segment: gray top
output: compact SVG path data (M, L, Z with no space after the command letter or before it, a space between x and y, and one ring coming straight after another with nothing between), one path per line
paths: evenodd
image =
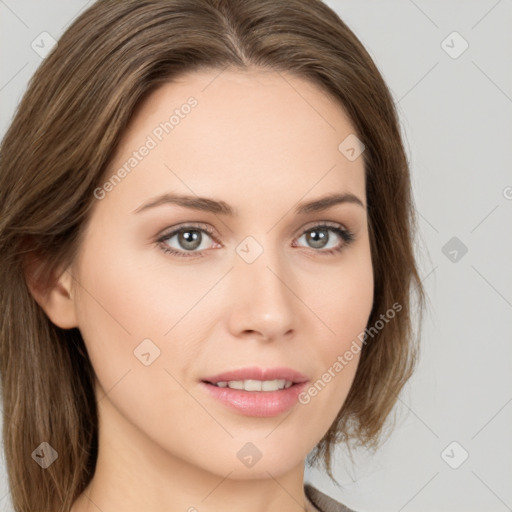
M305 494L307 498L314 507L312 512L356 512L351 509L336 501L327 495L323 493L310 484L306 483L304 486Z

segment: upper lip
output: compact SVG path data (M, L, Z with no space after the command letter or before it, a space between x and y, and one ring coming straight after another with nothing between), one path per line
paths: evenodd
M219 382L233 381L254 380L267 381L284 379L293 383L301 383L309 380L306 376L290 368L282 367L268 368L252 367L248 367L225 372L220 374L202 379L205 382L215 384Z

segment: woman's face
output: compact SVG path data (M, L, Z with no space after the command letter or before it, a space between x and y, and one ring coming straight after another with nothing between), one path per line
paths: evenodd
M72 296L76 318L96 374L101 433L115 456L168 468L178 461L223 477L242 479L275 477L303 465L305 457L330 427L347 395L358 365L359 351L339 369L338 361L366 327L373 301L373 278L367 221L363 156L355 158L353 136L338 146L355 131L341 108L312 84L287 74L261 71L241 72L216 70L190 73L160 87L141 105L127 130L101 187L95 191L95 204L80 250L69 270L74 277ZM231 380L293 380L293 387L278 391L238 391L209 384L202 382L223 373L248 368L277 369L277 373L234 375ZM360 200L336 202L325 208L300 206L336 194L351 194ZM307 390L331 368L331 379L324 378L316 394ZM344 230L353 234L353 242L345 241Z

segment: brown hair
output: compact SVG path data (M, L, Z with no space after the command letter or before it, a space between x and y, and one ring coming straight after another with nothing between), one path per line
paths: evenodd
M0 370L4 413L3 438L12 502L16 511L53 510L67 512L93 477L97 455L98 425L93 383L94 372L78 329L61 329L52 323L33 297L27 284L27 257L34 254L40 265L29 273L44 291L73 260L95 199L94 190L101 184L111 158L138 104L159 85L192 70L254 67L291 73L307 79L338 100L350 118L358 136L365 145L364 157L372 261L374 270L374 302L368 325L372 327L393 303L401 304L401 311L364 344L353 386L336 419L310 456L311 464L322 460L330 477L332 448L340 441L352 441L376 449L386 420L416 363L419 349L413 341L410 292L415 284L421 317L424 295L413 253L415 222L409 171L394 103L379 71L358 39L330 8L318 0L100 0L73 22L32 78L0 148L0 299L3 309L0 328ZM32 460L32 452L45 440L59 453L57 461L44 470Z

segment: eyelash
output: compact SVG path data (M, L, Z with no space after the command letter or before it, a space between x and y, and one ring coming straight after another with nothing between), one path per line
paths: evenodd
M335 248L324 250L310 248L315 252L325 255L333 255L341 252L355 240L354 234L349 230L338 225L333 225L321 223L309 228L302 232L298 239L305 234L320 228L324 228L335 233L343 240L343 244ZM170 232L163 235L156 240L157 243L162 244L177 234L188 230L204 232L208 234L215 242L219 243L215 238L213 230L209 227L190 224L182 226ZM160 245L161 249L164 253L171 254L178 257L204 257L203 252L185 251L178 251L169 247L168 245Z

